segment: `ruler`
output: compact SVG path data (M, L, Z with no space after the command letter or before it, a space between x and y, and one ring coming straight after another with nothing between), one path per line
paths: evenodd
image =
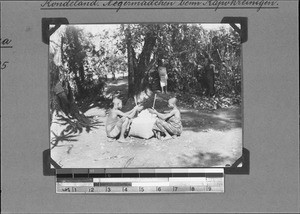
M87 194L104 193L214 193L224 193L224 168L210 168L206 169L202 168L198 169L193 168L191 169L59 169L56 173L56 193L83 193Z

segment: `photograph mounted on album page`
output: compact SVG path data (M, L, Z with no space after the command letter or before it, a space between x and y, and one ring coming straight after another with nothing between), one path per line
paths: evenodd
M240 36L230 24L172 23L141 23L137 24L109 24L61 25L49 38L49 80L50 130L50 144L51 158L62 168L126 168L169 167L223 167L233 165L242 155L242 58ZM239 24L234 26L240 30Z
M6 212L45 212L55 207L61 212L78 212L80 204L76 197L73 208L65 204L53 205L61 202L54 195L53 177L58 170L119 169L139 170L162 169L175 170L211 168L224 170L224 175L230 174L224 195L230 195L216 208L204 197L192 206L185 206L195 213L201 206L206 212L227 211L245 212L254 207L259 211L284 211L284 206L293 209L298 206L296 188L286 184L296 183L299 169L298 162L298 100L299 59L298 50L298 1L258 0L122 0L84 0L0 1L1 23L1 189L4 201L1 207ZM154 211L142 196L136 204L128 196L131 205L126 211ZM43 186L43 195L50 204L35 203L38 187ZM180 203L175 203L172 211L185 212ZM98 212L95 207L89 206L85 212ZM258 190L264 191L264 197L256 197ZM280 199L279 190L286 200ZM248 203L240 203L241 197ZM101 196L97 195L89 203ZM290 191L282 191L285 187ZM185 205L191 201L183 201Z

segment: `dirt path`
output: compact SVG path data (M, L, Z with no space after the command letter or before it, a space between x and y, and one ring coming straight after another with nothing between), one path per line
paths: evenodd
M181 109L184 129L180 137L166 141L160 141L154 138L147 140L131 138L130 142L121 144L116 141L109 142L105 133L105 125L106 117L104 109L96 108L92 108L84 114L97 124L90 130L83 129L81 132L70 134L61 131L66 130L66 125L62 125L58 117L53 116L53 122L51 126L51 157L59 166L67 168L110 168L114 167L118 168L151 167L206 167L232 165L241 155L242 147L241 108L235 108L224 110L217 110L213 112L201 111L186 109Z

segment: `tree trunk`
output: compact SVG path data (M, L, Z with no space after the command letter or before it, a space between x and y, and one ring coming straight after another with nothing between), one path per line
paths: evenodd
M132 38L131 35L130 28L127 28L126 31L127 52L128 54L128 85L129 83L128 90L128 97L131 97L137 94L146 89L149 83L148 81L148 77L149 71L151 67L154 63L150 61L151 55L155 46L157 37L156 32L153 30L149 31L151 32L146 33L144 40L144 45L141 53L139 56L138 60L136 59L136 55L131 42Z
M64 53L63 46L64 42L64 38L62 35L61 40L60 49L61 59L61 63L63 67L64 65L64 61L65 63L64 58Z
M155 45L156 41L156 37L155 32L151 31L152 32L147 33L144 40L144 45L141 53L139 57L139 61L135 74L135 80L136 92L138 93L144 90L145 90L148 85L149 84L148 79L149 66L151 66L150 61L151 54Z
M83 65L80 61L79 66L79 74L81 83L84 83L85 80L84 67Z
M130 30L128 27L126 30L126 37L128 60L128 97L130 97L134 96L135 92L134 83L135 65L135 61L136 61L135 57L135 53L133 48L132 46L131 39L132 39Z
M112 80L116 80L116 77L115 72L116 71L112 70Z
M77 100L76 98L77 101L81 99L82 98L84 93L83 88L81 84L80 78L78 76L76 72L75 71L75 75L74 79L77 87L77 97L76 95Z

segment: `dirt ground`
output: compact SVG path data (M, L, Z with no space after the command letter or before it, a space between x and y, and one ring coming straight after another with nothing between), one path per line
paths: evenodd
M69 128L74 126L74 121L65 117L58 117L54 115L52 120L50 138L51 159L63 168L126 168L167 167L222 167L232 165L242 154L242 128L241 111L240 107L233 107L226 109L219 109L212 111L191 109L184 106L180 106L180 110L182 115L183 131L182 135L178 138L165 141L161 141L155 138L147 140L136 138L129 138L129 143L122 143L108 140L105 133L106 109L99 107L93 107L84 113L89 119L92 125L88 128L78 128L78 126L75 131ZM160 98L164 101L163 94Z

